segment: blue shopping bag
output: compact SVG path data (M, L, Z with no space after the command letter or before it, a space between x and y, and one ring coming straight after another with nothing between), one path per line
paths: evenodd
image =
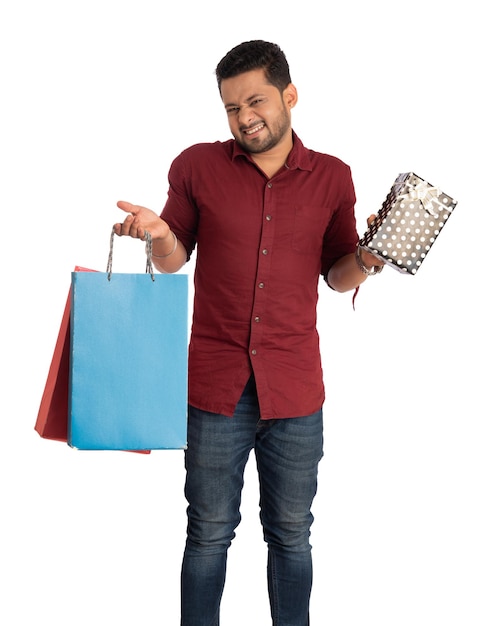
M107 272L73 272L71 293L69 410L68 419L68 444L75 448L85 450L129 450L186 449L187 415L187 339L188 279L186 274L153 274L151 260L151 242L149 238L147 268L144 274L113 273L111 267L114 234L112 232Z

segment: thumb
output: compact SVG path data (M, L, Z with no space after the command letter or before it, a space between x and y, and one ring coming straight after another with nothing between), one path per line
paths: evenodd
M377 217L376 214L371 214L367 219L367 224L369 227L376 218Z

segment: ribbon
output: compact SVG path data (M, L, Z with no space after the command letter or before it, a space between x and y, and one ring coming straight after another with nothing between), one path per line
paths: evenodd
M402 201L419 201L427 212L435 218L439 218L439 213L437 212L436 205L437 203L441 208L441 203L438 197L441 193L439 189L430 185L426 181L421 181L407 193L400 195L398 199Z

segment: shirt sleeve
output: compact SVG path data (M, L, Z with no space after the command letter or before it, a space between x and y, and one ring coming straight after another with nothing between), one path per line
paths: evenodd
M355 214L355 206L356 198L350 168L346 165L337 188L337 207L330 221L324 236L322 254L321 273L326 278L329 271L336 261L346 255L354 252L359 238L357 232Z
M190 171L191 165L186 153L182 153L172 162L168 176L169 185L168 196L166 203L161 214L161 218L165 220L186 249L187 255L187 260L189 260L196 245L196 241L198 224L198 210L193 197L192 186L192 177Z

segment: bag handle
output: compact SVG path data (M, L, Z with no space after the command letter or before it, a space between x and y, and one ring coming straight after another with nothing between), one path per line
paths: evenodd
M151 234L147 231L145 231L146 253L147 259L146 264L146 268L145 272L150 274L153 282L155 281L152 259L152 241ZM110 247L109 251L107 267L106 271L108 275L108 280L112 279L111 278L112 271L113 249L113 245L115 233L113 226L110 237Z

